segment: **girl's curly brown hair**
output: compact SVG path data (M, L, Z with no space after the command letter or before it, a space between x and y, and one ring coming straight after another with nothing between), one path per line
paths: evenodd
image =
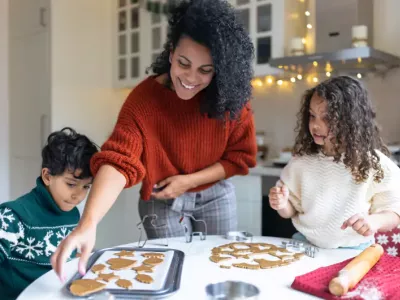
M389 155L389 151L381 138L379 129L375 119L376 115L366 89L358 80L348 76L340 76L329 79L306 91L303 97L300 111L297 116L298 118L296 130L298 134L296 138L293 154L298 156L318 154L321 150L321 147L315 143L309 129L309 121L310 115L309 111L311 99L314 93L327 101L327 117L329 129L332 134L331 142L334 150L334 161L339 162L344 153L343 163L350 170L357 183L365 182L369 176L371 168L375 170L374 177L374 181L379 182L383 179L384 173L380 163L379 157L375 150L379 150L386 155Z

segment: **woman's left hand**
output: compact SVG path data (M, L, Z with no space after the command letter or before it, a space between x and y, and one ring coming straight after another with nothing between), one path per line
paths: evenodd
M343 230L349 227L353 228L358 234L365 236L373 235L377 230L372 218L369 216L363 216L359 214L356 214L344 222L341 228Z
M175 176L169 177L163 180L156 185L155 188L162 189L161 191L152 193L152 196L156 198L161 200L172 199L178 197L187 191L195 187L195 185L190 175L177 175Z

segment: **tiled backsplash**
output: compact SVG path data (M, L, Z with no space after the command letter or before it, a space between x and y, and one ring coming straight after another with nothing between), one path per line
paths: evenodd
M270 153L269 158L275 157L282 148L293 145L295 136L294 130L297 120L296 115L298 111L302 94L305 90L312 86L305 83L297 83L291 85L279 87L275 85L255 88L254 93L253 107L255 114L256 129L265 131L267 135L267 142L270 147ZM382 134L386 143L400 141L400 69L389 72L385 78L376 77L376 78L363 79L372 100L377 111L377 118L382 130Z

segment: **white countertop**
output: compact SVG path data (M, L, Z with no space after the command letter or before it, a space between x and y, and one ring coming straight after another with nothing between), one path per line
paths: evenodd
M265 162L267 163L258 163L256 167L249 169L249 175L256 176L267 176L280 177L282 170L284 168L275 166L271 163Z
M316 297L291 289L290 286L296 276L309 272L317 268L333 264L357 255L361 251L343 249L327 250L321 249L317 254L316 258L305 257L289 266L263 270L227 269L220 268L209 260L210 253L212 248L230 242L218 236L208 236L205 241L201 241L194 237L193 243L186 243L184 237L169 239L169 248L182 250L185 254L184 264L182 274L181 286L178 292L167 299L180 299L201 300L206 299L206 284L229 280L238 280L255 284L260 290L259 299L317 299ZM18 300L75 299L66 293L63 285L52 270L41 277L32 284L19 296ZM67 281L77 272L77 258L65 266ZM252 242L263 242L279 245L284 239L269 237L255 237ZM155 240L147 242L146 247L152 248L156 247L165 248L156 245ZM137 246L136 243L123 246Z

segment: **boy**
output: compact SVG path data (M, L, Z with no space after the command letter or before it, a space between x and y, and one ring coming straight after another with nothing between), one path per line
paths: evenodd
M65 128L60 131L52 133L48 138L47 144L42 151L42 168L41 175L36 181L36 187L29 193L13 201L7 202L0 205L0 296L1 300L14 299L33 281L51 269L50 257L58 245L74 228L80 219L80 215L76 206L85 199L92 182L92 176L89 165L91 157L99 150L86 136L76 133L72 128Z

